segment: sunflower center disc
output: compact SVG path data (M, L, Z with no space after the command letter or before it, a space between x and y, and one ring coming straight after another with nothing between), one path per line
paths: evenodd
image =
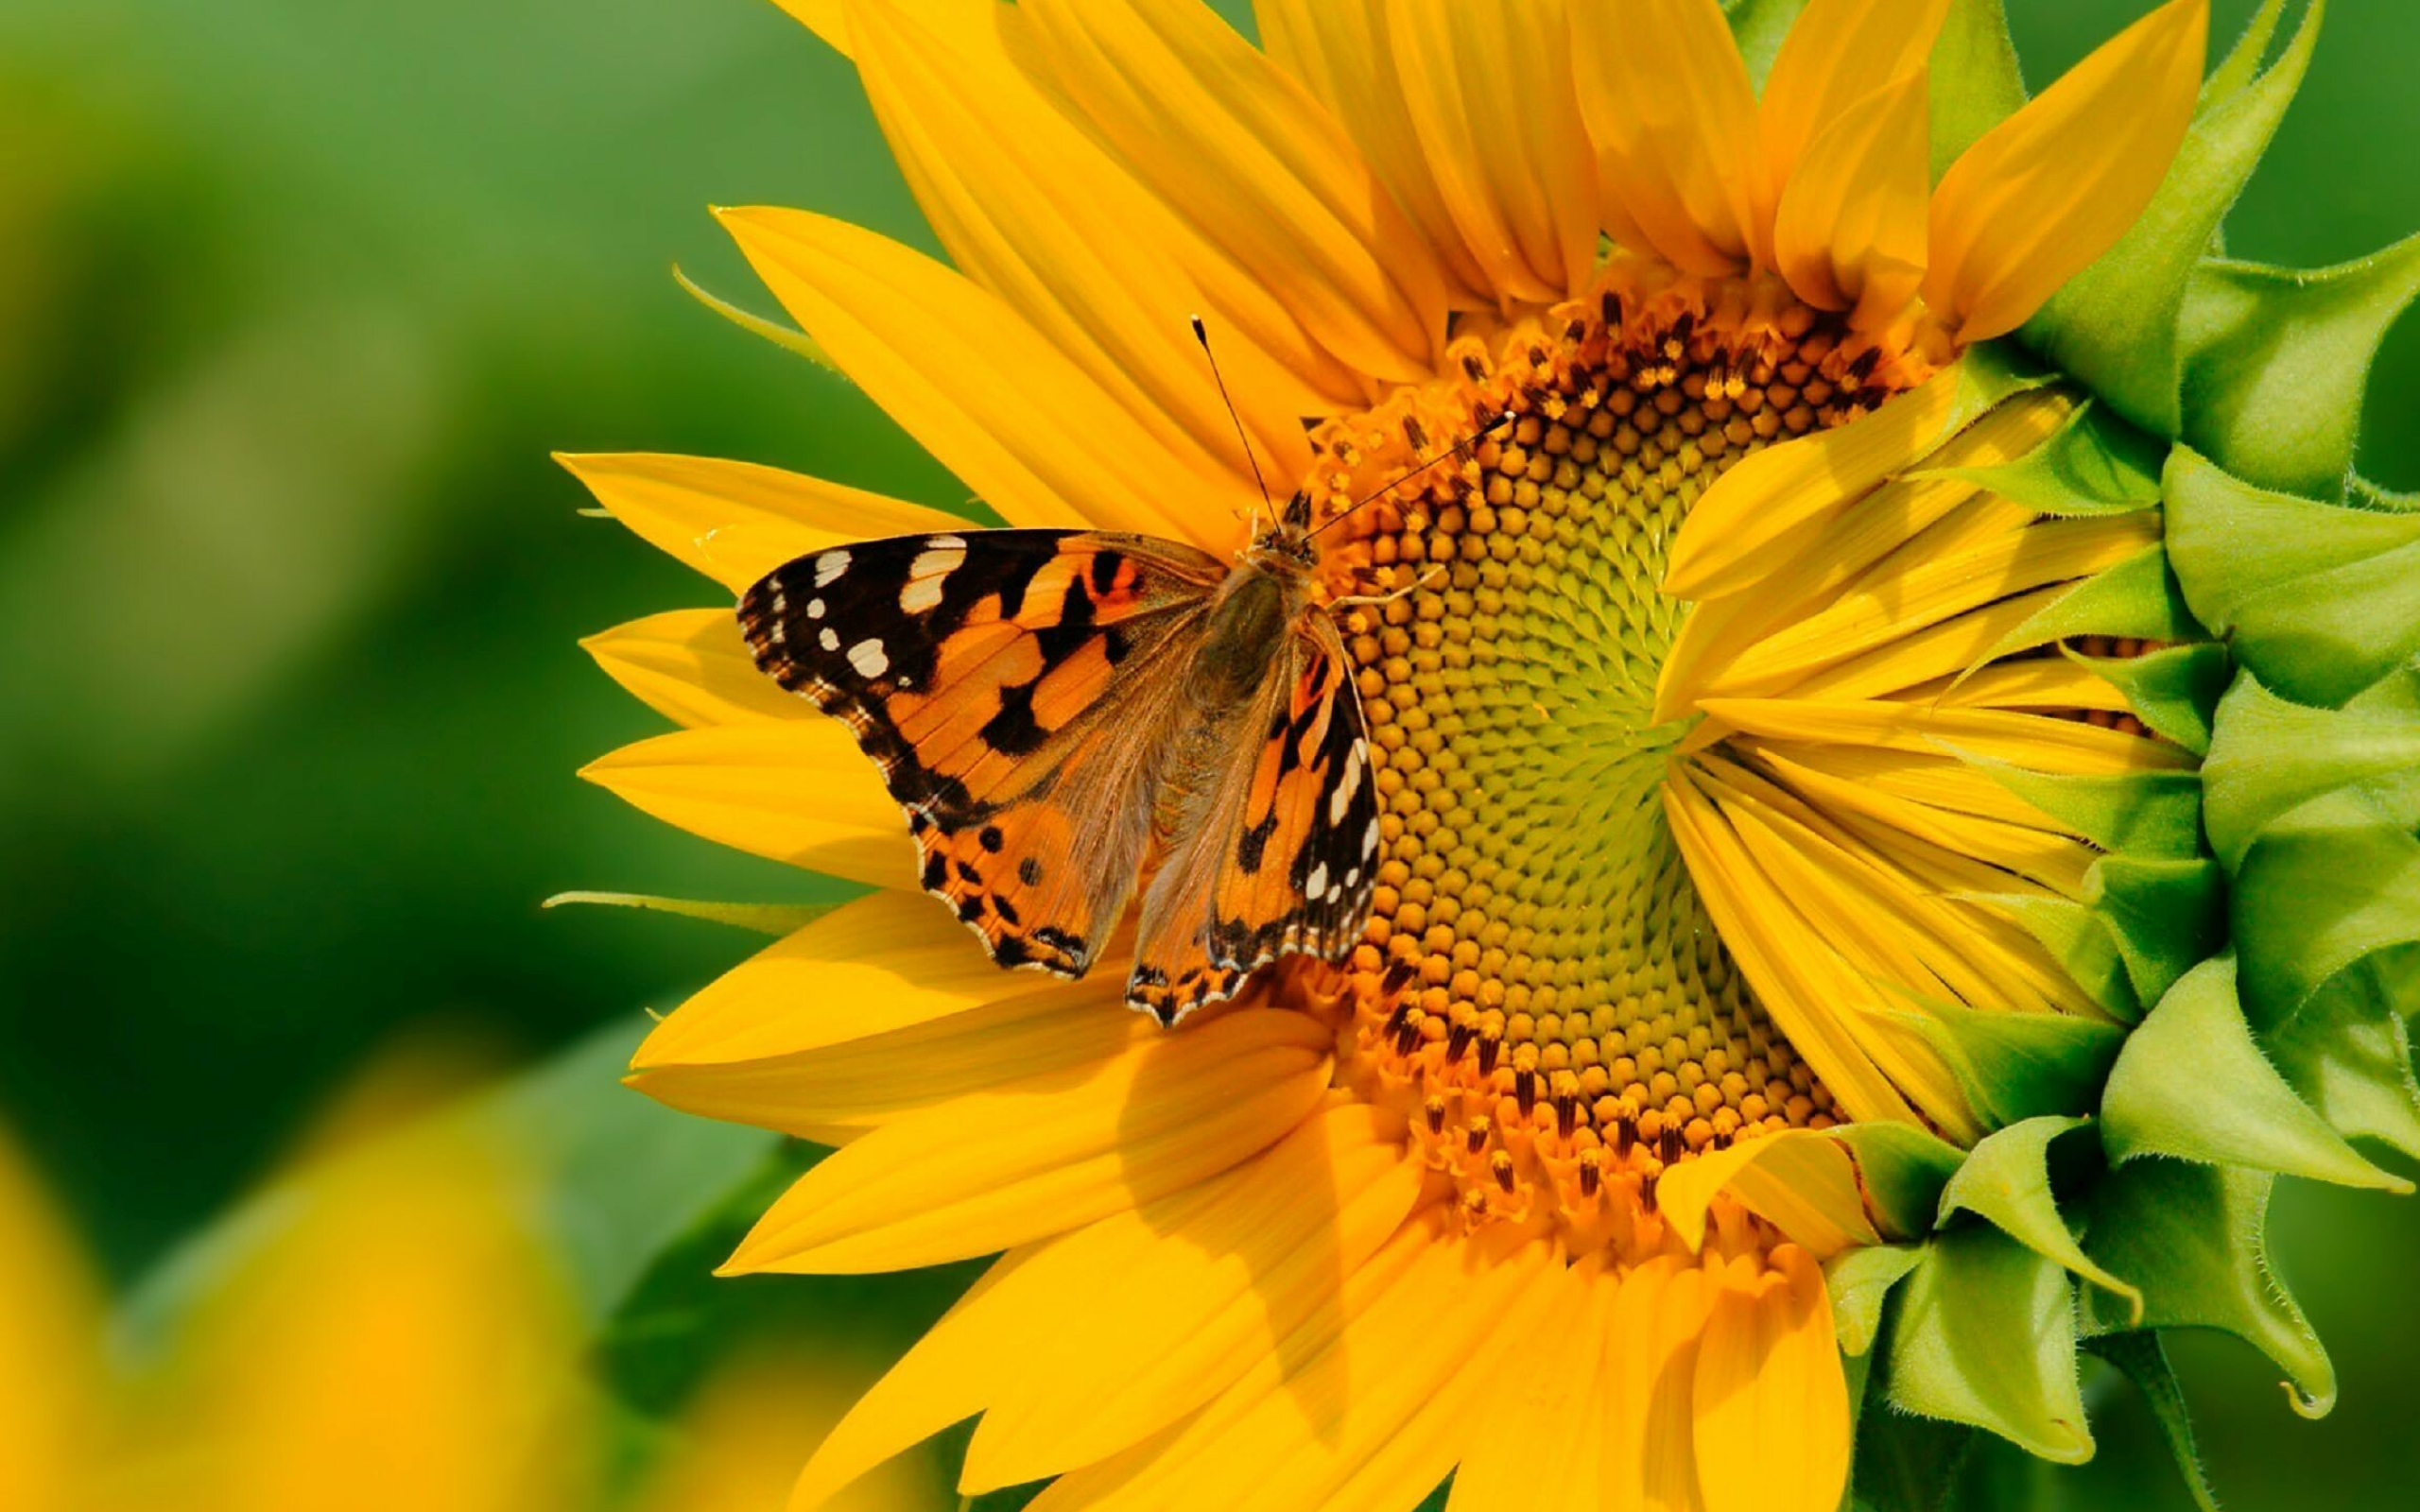
M1655 1179L1672 1163L1758 1132L1831 1123L1833 1099L1771 1022L1703 909L1667 824L1658 793L1689 721L1653 722L1655 682L1687 608L1658 591L1668 547L1694 502L1728 466L1765 445L1854 420L1909 382L1909 360L1800 306L1734 285L1670 284L1644 293L1616 270L1599 296L1454 343L1450 381L1322 430L1318 486L1331 509L1477 430L1508 404L1518 419L1347 523L1355 538L1330 554L1350 592L1403 594L1343 611L1375 758L1383 849L1371 921L1347 968L1345 1001L1354 1017L1347 1074L1372 1095L1404 1105L1433 1166L1451 1175L1473 1219L1530 1217L1543 1201L1578 1241L1649 1246Z

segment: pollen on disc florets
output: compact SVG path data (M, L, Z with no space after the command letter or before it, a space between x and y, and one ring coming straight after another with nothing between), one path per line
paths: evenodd
M1797 304L1775 285L1709 284L1616 264L1590 298L1456 336L1443 380L1318 432L1313 495L1332 511L1512 411L1452 464L1419 474L1341 524L1326 560L1338 593L1400 593L1343 610L1382 800L1380 865L1371 918L1344 970L1345 1076L1404 1111L1428 1162L1454 1181L1470 1220L1551 1218L1576 1245L1655 1248L1654 1183L1673 1163L1762 1131L1825 1125L1839 1116L1830 1095L1768 1019L1702 908L1663 818L1657 789L1687 722L1652 723L1655 680L1687 607L1658 591L1668 545L1692 504L1723 470L1761 446L1850 421L1928 374L1925 356Z

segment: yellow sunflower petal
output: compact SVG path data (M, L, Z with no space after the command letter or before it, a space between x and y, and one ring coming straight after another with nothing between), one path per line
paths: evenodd
M773 295L807 333L913 437L1011 524L1029 526L1083 525L1132 530L1222 547L1232 543L1233 524L1259 506L1255 494L1206 454L1175 452L1133 423L1120 405L1001 299L925 255L858 227L804 212L757 207L722 211L719 217Z
M1105 1064L1082 1082L1047 1092L979 1094L921 1110L852 1143L802 1177L760 1221L724 1268L727 1274L770 1271L826 1273L901 1269L985 1254L1072 1228L1197 1183L1264 1149L1299 1124L1326 1089L1330 1035L1307 1016L1286 1010L1246 1009L1162 1037Z
M76 1489L102 1451L103 1323L94 1279L32 1172L6 1134L0 1134L0 1286L9 1299L10 1325L0 1332L0 1400L9 1406L0 1417L0 1505L35 1512L61 1512L79 1503Z
M1657 1187L1657 1205L1683 1242L1694 1248L1703 1244L1708 1212L1716 1195L1727 1194L1780 1228L1789 1239L1823 1259L1849 1246L1881 1242L1863 1206L1856 1170L1842 1145L1819 1131L1795 1129L1738 1143L1668 1169Z
M1756 100L1742 60L1716 0L1618 0L1571 7L1573 60L1588 133L1596 148L1602 195L1645 236L1649 248L1683 271L1712 276L1735 271L1751 259L1763 261L1772 212L1772 189L1758 135Z
M1258 0L1254 9L1264 51L1303 83L1353 137L1372 169L1417 228L1447 282L1449 301L1460 306L1491 306L1497 297L1487 274L1463 242L1428 160L1420 147L1394 63L1387 0Z
M1599 202L1564 37L1566 0L1541 0L1516 5L1473 5L1464 0L1391 0L1386 27L1414 132L1433 170L1449 215L1500 299L1550 302L1575 293L1595 266Z
M583 767L579 775L661 820L742 850L854 881L887 886L914 885L917 857L899 809L842 723L821 719L751 723L683 730L627 746Z
M2207 0L2172 0L2086 58L2036 98L1980 138L1953 164L1934 193L1930 212L1930 265L1924 290L1933 312L1968 343L2001 335L2022 324L2066 282L2100 257L2134 223L2165 176L2188 126L2201 82L2208 26Z
M839 1143L932 1106L977 1093L1041 1091L1067 1084L1145 1041L1157 1028L1142 1016L1122 1009L1122 983L1107 979L1030 990L1030 983L1011 984L999 1000L808 1051L735 1059L666 1060L659 1049L646 1048L628 1084L665 1104L701 1116L765 1127L824 1143ZM949 999L910 993L914 1012L947 1009ZM961 936L956 949L981 957ZM859 1005L845 1000L836 1006L854 1011Z
M1927 256L1928 172L1928 76L1921 69L1902 80L1883 87L1838 114L1795 164L1774 213L1773 263L1796 293L1810 304L1832 310L1859 309L1867 321L1890 319L1906 307L1920 285Z
M847 29L844 0L773 0L781 9L813 31L829 45L846 57L852 50Z
M654 454L561 454L556 459L582 482L605 508L643 540L738 593L776 566L832 544L874 537L945 531L964 526L965 521L942 512L777 469L721 459Z
M1765 85L1758 112L1760 137L1775 185L1789 185L1804 153L1858 102L1922 73L1948 11L1949 0L1811 0L1787 33Z
M1551 1270L1542 1282L1554 1295L1544 1301L1532 1337L1515 1344L1487 1391L1454 1481L1445 1512L1597 1512L1604 1470L1599 1435L1582 1426L1600 1422L1605 1415L1604 1360L1610 1314L1616 1287L1600 1280L1601 1263L1592 1256L1575 1266Z
M1311 1120L1272 1148L1201 1190L1141 1211L1131 1220L1147 1224L1158 1239L1142 1256L1113 1270L1092 1263L1068 1266L1064 1295L1046 1304L1062 1322L1025 1360L984 1418L968 1449L963 1485L971 1493L1037 1480L1106 1458L1166 1428L1244 1375L1278 1337L1306 1317L1400 1228L1422 1193L1422 1175L1370 1108L1348 1101Z
M799 720L818 713L812 702L784 690L756 667L731 610L714 609L663 612L587 637L579 644L615 682L664 715L687 728Z
M1705 1272L1678 1256L1656 1258L1618 1278L1609 1274L1597 1283L1614 1290L1606 1335L1604 1440L1601 1449L1604 1505L1611 1512L1687 1512L1703 1506L1696 1469L1693 1386L1700 1343L1710 1307Z
M1771 1255L1772 1270L1738 1262L1725 1267L1712 1302L1693 1380L1697 1469L1707 1512L1831 1512L1841 1504L1847 1479L1850 1434L1847 1388L1822 1273L1806 1250L1783 1245Z
M1027 0L1016 9L1031 50L1020 59L1046 75L1098 133L1166 202L1271 289L1334 355L1381 381L1410 382L1431 373L1443 337L1444 284L1428 249L1373 175L1353 140L1302 86L1197 0Z
M695 994L656 1026L632 1057L634 1073L720 1065L803 1055L885 1035L1013 999L1065 988L1065 984L1038 971L1005 971L988 959L943 903L918 892L879 892L849 902L761 951Z
M1200 449L1224 459L1241 488L1250 488L1254 464L1272 477L1301 476L1311 459L1301 419L1357 400L1359 376L1317 347L1257 280L1233 276L1206 287L1189 270L1219 255L1018 71L1000 45L994 7L973 8L958 26L935 29L891 0L858 4L854 29L862 78L897 157L954 265L1019 310L1142 425L1174 449ZM1236 405L1257 447L1248 461L1187 317L1199 313L1208 321Z

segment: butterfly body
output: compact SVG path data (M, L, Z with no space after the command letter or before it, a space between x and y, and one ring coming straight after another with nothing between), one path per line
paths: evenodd
M1358 699L1340 634L1317 597L1318 555L1299 502L1228 564L1185 544L1122 533L1007 529L873 541L800 558L769 574L742 597L739 621L761 668L849 724L904 809L922 855L922 884L952 905L1001 965L1083 975L1139 889L1144 892L1128 1001L1167 1021L1234 993L1253 968L1289 953L1336 956L1359 935L1376 873L1377 811Z

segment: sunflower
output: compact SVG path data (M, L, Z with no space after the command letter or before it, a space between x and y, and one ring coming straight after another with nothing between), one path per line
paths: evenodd
M663 820L876 890L786 933L666 1018L636 1054L631 1083L673 1107L839 1146L762 1217L729 1272L861 1272L1002 1257L825 1440L795 1493L807 1507L908 1445L978 1414L960 1484L969 1494L1047 1480L1035 1507L1412 1507L1450 1478L1448 1507L1832 1508L1914 1432L1991 1436L2059 1462L2088 1457L2079 1348L2135 1376L2187 1446L2158 1331L2212 1325L2269 1350L2312 1412L2332 1395L2324 1355L2260 1264L2260 1218L2274 1172L2397 1189L2347 1138L2420 1150L2398 997L2410 988L2414 811L2413 515L2349 473L2360 371L2420 272L2407 249L2310 277L2213 257L2217 224L2302 77L2320 8L2283 43L2276 0L2206 79L2206 0L2170 0L2028 100L1992 0L1262 0L1255 47L1195 0L785 0L850 58L950 264L805 211L717 213L797 331L741 316L848 375L1008 524L1130 528L1226 553L1247 540L1260 467L1338 522L1323 569L1354 663L1382 804L1377 889L1360 940L1338 962L1291 960L1172 1034L1119 1008L1120 962L1077 984L995 970L916 885L900 814L845 731L755 672L728 609L656 615L587 643L612 676L685 728L602 758L584 774ZM735 591L784 560L858 538L962 526L956 516L735 461L626 454L564 458L613 516ZM1186 328L1193 311L1215 332L1238 411L1232 423Z

